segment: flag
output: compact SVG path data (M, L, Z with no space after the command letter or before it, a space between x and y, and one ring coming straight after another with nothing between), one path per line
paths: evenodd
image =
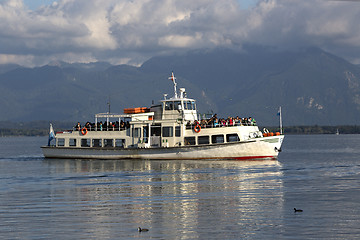
M52 124L50 122L50 129L49 133L48 146L50 146L50 145L51 139L52 141L55 137L55 136Z
M168 78L174 82L176 78L174 76L173 71L171 77Z

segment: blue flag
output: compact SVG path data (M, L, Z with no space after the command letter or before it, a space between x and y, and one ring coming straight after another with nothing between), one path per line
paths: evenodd
M50 144L51 140L55 139L55 136L52 124L50 122L50 129L49 133L48 146L50 146Z

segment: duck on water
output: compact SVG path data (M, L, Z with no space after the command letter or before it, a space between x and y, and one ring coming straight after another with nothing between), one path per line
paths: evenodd
M125 108L123 114L101 113L95 115L95 124L88 124L84 127L54 132L51 124L48 145L42 147L43 154L47 158L125 159L164 159L168 160L195 159L208 159L219 160L223 159L248 160L277 159L284 138L281 127L279 132L272 133L265 129L261 131L254 120L236 118L232 118L227 121L216 116L199 116L197 109L196 100L188 97L184 87L177 91L176 78L172 72L170 78L174 88L174 96L168 99L165 93L163 99L149 107ZM99 125L100 122L105 124Z

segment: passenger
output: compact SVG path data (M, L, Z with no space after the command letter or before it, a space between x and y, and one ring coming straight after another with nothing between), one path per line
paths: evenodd
M103 124L101 120L99 126L100 131L103 131Z
M125 130L125 124L123 120L121 120L120 125L120 130Z
M235 119L235 124L237 125L241 125L241 120L238 115Z
M85 126L87 129L87 130L91 131L91 127L90 122L87 122L85 125Z
M248 119L247 118L243 118L243 125L248 126Z
M206 127L206 120L204 119L202 119L200 125L203 129L204 128Z
M228 117L228 126L233 126L233 121L232 117Z
M79 121L75 127L75 130L80 131L81 129L81 125Z
M213 123L214 127L215 127L219 126L219 122L217 118L215 118Z
M251 123L254 127L256 124L256 120L253 118L252 117Z
M225 119L222 118L220 121L221 126L224 127L226 126L226 122Z

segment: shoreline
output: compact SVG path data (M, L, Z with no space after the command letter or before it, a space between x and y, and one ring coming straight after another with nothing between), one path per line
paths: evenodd
M291 126L283 128L284 135L304 135L327 134L336 134L337 130L338 130L340 134L360 134L360 126L355 125L333 126L321 126L315 125L313 126ZM49 133L49 128L36 128L23 127L19 128L0 128L0 137L21 136L47 136ZM279 131L279 127L260 127L259 125L259 129L267 128L271 132L275 132Z

